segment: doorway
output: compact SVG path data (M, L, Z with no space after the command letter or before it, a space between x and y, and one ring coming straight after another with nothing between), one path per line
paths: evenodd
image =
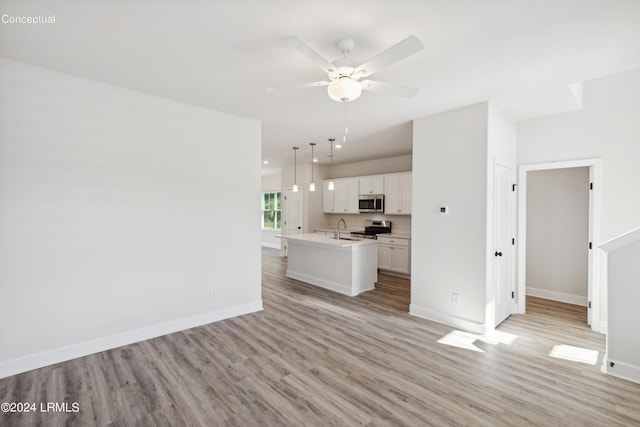
M599 240L600 193L599 189L600 179L600 159L585 159L581 160L533 164L520 166L519 172L518 235L518 272L517 305L519 313L525 313L526 306L527 278L531 279L532 275L527 273L527 264L528 232L533 233L527 219L528 179L532 177L531 173L548 170L559 170L573 168L588 168L588 179L585 183L588 187L588 213L587 250L587 290L586 294L587 316L587 321L593 330L603 332L600 320L600 251L597 247ZM531 235L529 239L534 240L539 236ZM531 191L537 191L532 186Z
M304 195L303 191L299 191L295 192L291 189L286 189L283 193L283 201L282 205L284 209L283 215L282 234L285 235L299 234L303 232L303 227ZM286 240L283 240L282 256L287 256L287 247Z

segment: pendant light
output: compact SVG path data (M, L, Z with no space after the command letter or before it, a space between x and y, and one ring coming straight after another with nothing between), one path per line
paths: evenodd
M294 182L292 190L294 192L298 192L299 189L297 183L297 151L300 147L293 147L294 153Z
M311 147L311 151L312 157L311 155L312 160L311 165L311 181L309 185L309 191L311 192L315 192L316 188L315 188L313 164L314 160L314 146L317 144L313 142L309 144Z
M333 157L333 143L335 140L335 138L329 138L330 146L330 174L331 176ZM335 187L334 181L331 178L328 184L328 190L333 191Z

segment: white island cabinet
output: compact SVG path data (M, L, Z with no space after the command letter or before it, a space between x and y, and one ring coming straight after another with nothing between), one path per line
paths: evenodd
M310 233L297 235L287 236L288 256L286 276L295 279L346 295L354 296L374 288L377 280L377 244L375 240L350 240L342 239L338 240L326 235L317 233Z

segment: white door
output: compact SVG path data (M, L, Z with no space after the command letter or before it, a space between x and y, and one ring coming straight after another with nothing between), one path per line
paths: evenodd
M285 190L283 198L283 206L284 210L283 217L283 235L300 234L303 232L303 191L294 192L291 190ZM287 250L286 239L285 241L284 254L287 255Z
M495 318L495 327L504 320L512 313L512 294L513 290L512 279L512 268L514 245L512 239L514 235L513 224L513 208L514 204L513 187L514 175L513 168L495 163L494 175L493 204L493 287Z

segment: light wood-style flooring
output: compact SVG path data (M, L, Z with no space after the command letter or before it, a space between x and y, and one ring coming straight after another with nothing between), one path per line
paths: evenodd
M604 347L604 336L588 330L584 308L529 298L527 315L513 315L498 328L500 342L476 339L446 326L407 315L409 281L381 275L379 287L358 297L344 296L283 277L286 263L275 250L263 249L263 312L242 316L123 347L0 380L0 402L79 402L79 413L0 414L1 426L95 426L390 426L640 426L640 385L602 374L599 369ZM563 344L598 351L598 362L593 365L549 357L552 347ZM444 337L457 346L438 343Z

